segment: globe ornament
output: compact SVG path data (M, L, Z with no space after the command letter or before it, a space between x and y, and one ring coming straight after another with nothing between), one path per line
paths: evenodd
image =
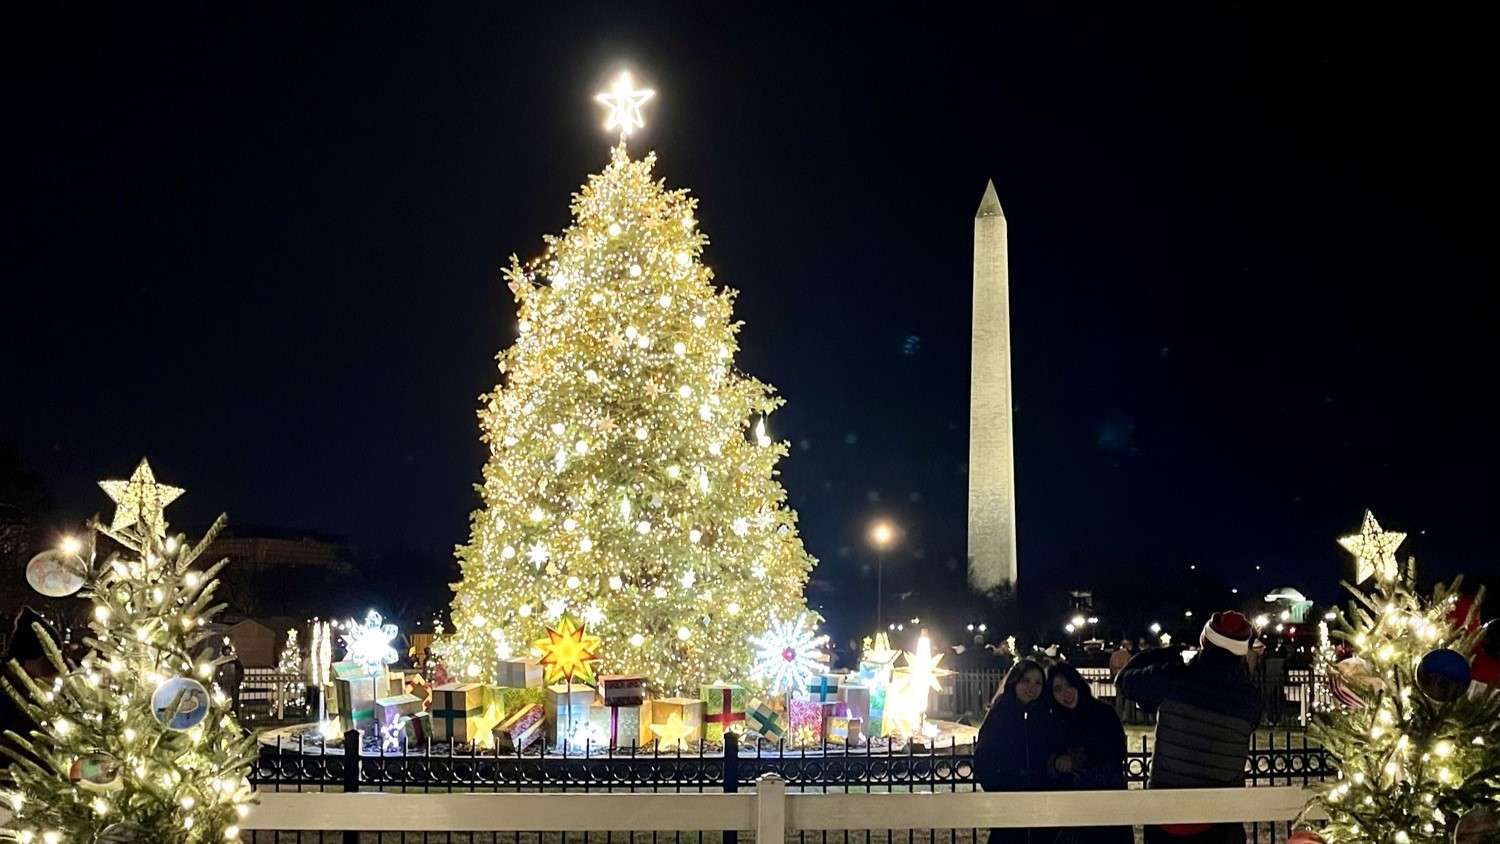
M1425 696L1435 702L1446 703L1458 700L1467 692L1471 681L1471 671L1468 661L1459 653L1450 649L1436 649L1423 656L1416 671L1417 684Z

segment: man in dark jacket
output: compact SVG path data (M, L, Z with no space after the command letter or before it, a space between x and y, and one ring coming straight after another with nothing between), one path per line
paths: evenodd
M1190 664L1184 664L1181 647L1154 649L1133 657L1116 679L1121 691L1147 711L1155 711L1158 717L1149 780L1151 788L1243 787L1250 740L1261 719L1262 703L1258 691L1249 678L1245 662L1255 632L1250 620L1237 611L1215 613L1200 634L1201 651ZM1154 844L1239 844L1246 841L1243 826L1236 824L1188 824L1146 827L1146 840Z

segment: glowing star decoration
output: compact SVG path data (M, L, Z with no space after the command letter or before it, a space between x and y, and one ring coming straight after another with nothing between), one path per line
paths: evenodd
M919 637L917 651L905 653L906 662L905 675L910 678L912 686L921 690L925 699L925 693L929 688L934 691L941 691L942 687L939 678L953 673L938 666L944 655L940 653L933 654L929 637L924 629Z
M636 129L644 128L644 119L640 107L654 96L654 91L649 89L637 90L633 89L629 72L622 72L613 84L610 91L596 95L595 100L610 110L605 125L606 130L614 130L618 128L622 136L627 136Z
M150 529L158 538L165 535L165 523L163 517L163 509L183 493L183 489L157 483L147 460L144 457L128 481L114 480L100 481L99 485L117 505L110 528L116 531L139 524L143 532Z
M539 663L545 669L545 680L548 684L563 681L571 683L576 679L586 683L592 683L594 679L591 663L596 660L602 643L600 637L588 634L584 627L574 625L571 619L564 617L556 628L547 628L548 636L533 642L533 648L539 655Z
M1383 531L1370 510L1365 513L1360 533L1338 538L1338 543L1356 558L1356 582L1362 582L1374 574L1380 582L1388 582L1397 579L1398 564L1395 554L1396 549L1405 539L1406 533Z
M780 622L773 616L767 633L762 637L749 637L756 654L752 675L769 683L773 695L797 689L805 689L814 675L821 672L821 649L828 640L827 635L816 635L807 623L807 617L804 613L792 621Z
M692 727L684 722L678 712L672 712L664 724L653 724L649 727L656 737L659 751L677 750L681 752L685 752L691 750L686 740L694 731Z
M384 674L385 666L397 662L398 656L393 644L399 629L393 624L384 624L382 615L373 609L368 612L363 627L357 627L353 619L348 622L351 631L348 641L348 652L346 658L358 664L370 675Z

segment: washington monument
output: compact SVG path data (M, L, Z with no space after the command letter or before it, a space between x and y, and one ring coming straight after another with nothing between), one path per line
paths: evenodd
M973 296L968 521L968 579L972 589L984 592L1018 581L1008 291L1007 231L1005 218L992 181L988 182L975 218Z

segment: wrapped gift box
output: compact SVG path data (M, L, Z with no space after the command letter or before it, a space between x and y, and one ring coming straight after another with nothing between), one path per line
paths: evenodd
M416 696L422 703L424 709L430 709L432 694L430 685L423 676L419 673L414 675L407 674L406 693Z
M894 664L894 656L888 661L879 661L864 659L860 662L857 676L863 681L869 684L882 684L890 681Z
M748 703L746 724L749 731L762 737L768 741L776 743L785 739L787 722L784 714L776 711L765 702L758 699L751 699Z
M415 714L402 717L401 724L408 747L425 746L431 737L431 715L424 711Z
M869 686L860 683L846 682L840 686L839 695L839 701L843 706L848 716L860 719L863 725L869 721L871 709L871 690Z
M543 670L540 664L530 660L519 659L497 660L492 686L515 688L539 688L543 686Z
M837 703L816 701L793 697L789 705L789 737L794 746L812 746L822 743L826 719L834 713Z
M433 707L431 715L434 739L461 742L474 742L478 736L484 721L484 688L482 684L472 683L452 683L434 687Z
M832 745L856 746L863 744L864 740L862 733L863 721L859 717L839 716L833 716L828 719L827 728L827 742Z
M887 692L887 686L881 685L872 689L870 695L869 716L865 723L867 733L871 736L877 736L884 735L884 721L883 717Z
M607 706L641 706L645 699L645 678L640 675L623 675L602 675L598 678L600 698Z
M834 702L839 700L839 690L844 676L836 674L825 674L814 677L806 690L810 699L819 702Z
M518 754L542 738L544 731L544 712L542 706L535 704L527 704L511 714L493 728L494 745L497 750Z
M396 724L401 717L414 715L423 711L422 700L414 695L402 694L376 698L375 702L376 718L378 725L382 727Z
M376 684L377 698L399 695L407 693L407 679L403 671L389 671L376 677Z
M524 706L534 704L545 708L546 696L546 687L528 687L524 688L504 687L491 687L492 694L498 696L500 703L500 710L504 713L512 713Z
M580 726L589 724L589 707L594 702L595 692L591 687L579 685L557 684L545 688L544 706L546 725L545 731L548 743L556 743L562 737L571 733Z
M666 698L650 702L649 714L650 724L665 725L672 714L677 714L684 723L694 731L686 737L685 742L702 741L704 704L703 700L686 698Z
M700 686L700 697L705 702L703 720L705 741L722 743L726 731L742 732L745 727L746 715L749 704L749 695L744 686L718 682Z
M648 722L643 717L643 706L611 706L597 701L588 708L589 726L598 730L610 748L633 748L648 744L649 738L643 735L643 729L649 734Z
M358 665L352 662L333 663L333 683L341 730L360 729L373 730L376 726L375 712L376 678L368 674Z

